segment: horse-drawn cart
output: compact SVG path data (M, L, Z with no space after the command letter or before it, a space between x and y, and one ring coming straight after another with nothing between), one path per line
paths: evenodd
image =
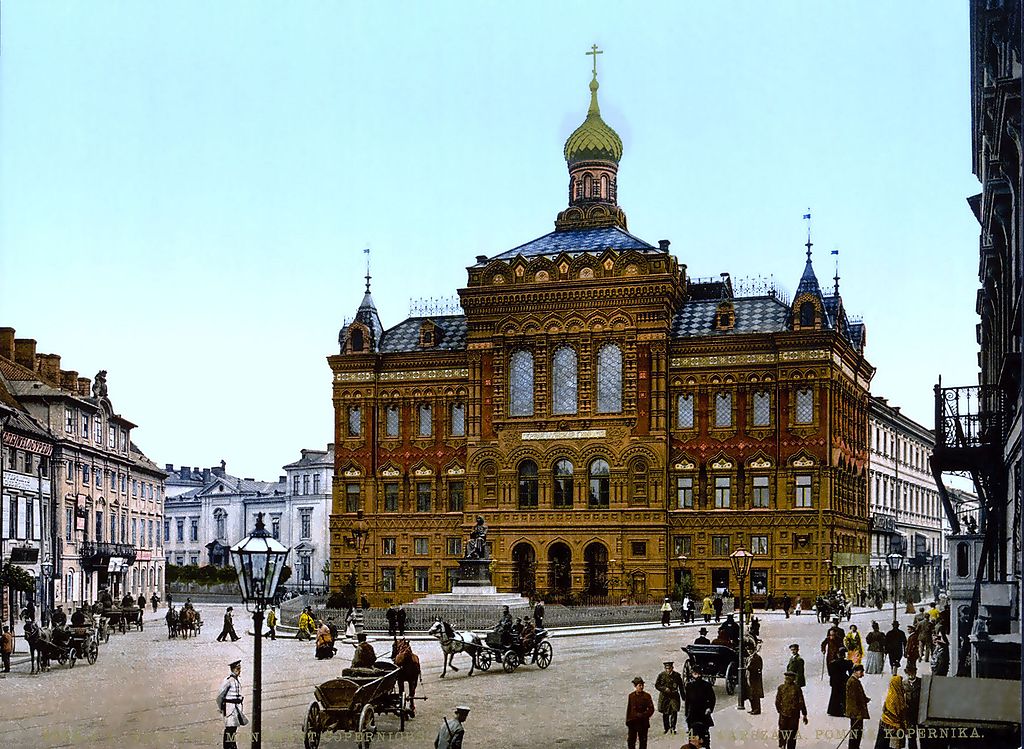
M693 668L698 665L702 673L713 686L717 678L725 678L727 694L733 695L739 682L737 649L727 645L715 644L694 644L680 648L688 655L682 670L684 681L688 683L693 679ZM747 634L744 638L744 658L746 664L759 647L759 641Z
M314 701L310 703L303 727L305 749L317 749L323 732L340 730L357 732L357 745L362 749L369 747L377 730L377 715L388 713L398 717L401 731L405 731L405 722L413 713L411 697L398 689L400 669L387 661L379 661L375 669L346 669L342 672L348 675L325 682L314 688Z
M552 661L553 649L548 639L548 633L544 628L535 631L532 643L524 644L520 636L513 634L503 639L499 632L491 632L486 635L486 646L480 648L474 656L475 667L486 672L494 661L501 663L505 673L512 673L521 665L529 661L537 664L539 668L546 669Z
M86 627L73 627L71 628L54 628L50 634L50 640L40 636L31 643L32 648L40 653L42 657L42 663L47 664L55 659L60 665L68 664L70 668L74 668L76 661L83 658L91 665L95 664L98 658L98 645L95 629Z

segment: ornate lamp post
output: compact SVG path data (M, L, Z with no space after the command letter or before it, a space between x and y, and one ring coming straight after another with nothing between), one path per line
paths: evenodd
M754 556L750 551L740 548L730 555L734 571L739 581L740 596L739 603L739 632L738 665L740 687L738 691L738 709L743 710L745 698L744 690L745 678L744 637L744 613L745 591L745 580L750 571Z
M230 548L230 556L238 578L244 604L253 615L254 634L252 749L261 749L261 660L262 628L264 611L274 600L281 572L290 550L274 539L265 528L262 513L257 513L255 531Z
M359 510L350 532L351 544L356 553L356 561L351 579L353 586L354 608L361 613L357 618L356 631L360 631L362 624L362 609L358 592L358 577L362 554L364 550L370 534L368 523L363 519L363 511Z
M893 622L897 622L897 590L898 576L903 563L903 554L892 551L886 558L890 570L893 590Z

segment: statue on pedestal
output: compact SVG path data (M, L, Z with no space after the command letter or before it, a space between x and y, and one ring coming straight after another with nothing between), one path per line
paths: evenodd
M477 516L476 520L476 524L469 534L469 539L466 545L464 559L485 559L487 554L486 541L488 528L482 516Z

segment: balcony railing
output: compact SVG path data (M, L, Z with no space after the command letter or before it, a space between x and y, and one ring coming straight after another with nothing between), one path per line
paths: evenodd
M945 388L935 385L935 404L936 448L972 448L999 445L1004 435L1006 413L1003 393L999 388L988 386L974 386Z
M81 544L80 552L83 565L91 567L106 567L111 557L119 557L124 559L126 564L131 565L136 561L137 551L135 545L100 542L86 541Z

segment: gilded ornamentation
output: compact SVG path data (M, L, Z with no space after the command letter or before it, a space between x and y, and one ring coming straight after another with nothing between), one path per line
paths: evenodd
M373 372L367 371L362 371L358 372L335 372L335 382L365 382L373 380Z
M385 477L397 477L401 475L401 471L393 467L389 466L382 470L381 475Z
M346 470L343 474L347 477L360 477L363 473L357 468L353 467Z
M589 268L584 268L580 270L579 275L579 279L594 279L594 273L593 269Z
M422 466L417 468L412 472L416 476L433 476L433 470L428 466Z
M406 371L384 372L379 375L379 381L384 382L398 382L410 380L422 380L445 379L467 378L470 374L468 368L450 368L448 369L442 369L411 371Z
M814 460L806 456L801 456L793 461L792 465L797 468L804 468L814 466Z
M750 462L749 467L756 469L763 469L770 468L772 464L770 461L762 457L759 457L754 460Z
M715 470L728 470L734 468L734 463L727 458L723 457L718 459L711 463L711 468Z
M674 464L674 470L696 470L696 465L692 462L687 460L683 460Z

